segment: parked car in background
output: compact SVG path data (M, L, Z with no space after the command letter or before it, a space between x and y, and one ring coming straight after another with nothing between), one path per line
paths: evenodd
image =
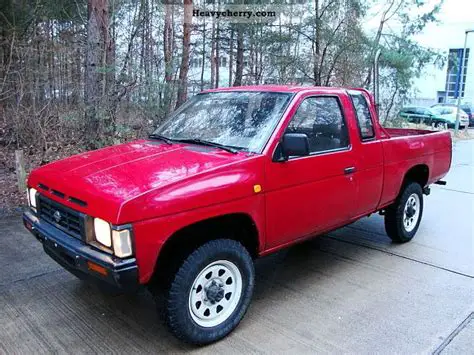
M418 107L412 106L410 107L405 107L401 109L399 113L399 117L405 119L409 122L416 123L424 123L431 126L433 113L431 112L429 108L423 107Z
M468 115L469 124L470 128L474 126L474 106L469 104L461 104L460 108ZM451 107L456 108L458 107L454 104L435 104L437 105L433 105L432 108L441 107Z
M447 125L448 128L454 128L456 120L457 110L457 106L453 105L435 105L430 109L433 114L432 123L435 127L439 127L442 125ZM461 109L460 114L460 121L459 128L465 128L469 126L469 116L465 111Z

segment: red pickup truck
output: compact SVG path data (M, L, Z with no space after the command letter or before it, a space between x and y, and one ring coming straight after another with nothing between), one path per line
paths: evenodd
M84 153L40 167L30 174L28 182L29 207L23 215L24 224L42 243L46 253L76 276L97 280L127 290L134 290L140 285L148 285L153 292L164 291L167 324L174 334L187 342L203 344L222 338L234 329L243 317L249 305L254 287L253 259L348 224L377 211L384 215L387 235L395 242L407 242L413 238L419 226L423 210L423 193L428 194L430 184L440 182L450 168L452 143L449 133L410 129L388 129L380 126L372 96L363 89L273 86L254 86L211 90L192 97L147 139Z

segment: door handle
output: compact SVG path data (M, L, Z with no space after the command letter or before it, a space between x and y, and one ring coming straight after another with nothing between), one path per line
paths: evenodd
M356 170L356 168L354 167L348 167L344 169L344 174L351 174L355 172Z

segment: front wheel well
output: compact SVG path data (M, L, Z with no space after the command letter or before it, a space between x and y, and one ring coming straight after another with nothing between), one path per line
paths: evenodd
M258 230L253 220L249 215L242 213L236 213L211 218L194 223L179 230L171 235L160 250L155 266L154 274L151 280L152 283L169 284L172 278L186 257L199 247L209 241L223 238L235 240L241 243L248 251L250 255L255 259L258 255L259 245Z

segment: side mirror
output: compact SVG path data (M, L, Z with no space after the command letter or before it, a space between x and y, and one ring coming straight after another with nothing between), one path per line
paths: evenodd
M290 156L305 156L309 155L309 143L308 138L306 134L298 133L285 133L277 149L273 160L278 162L287 161Z

